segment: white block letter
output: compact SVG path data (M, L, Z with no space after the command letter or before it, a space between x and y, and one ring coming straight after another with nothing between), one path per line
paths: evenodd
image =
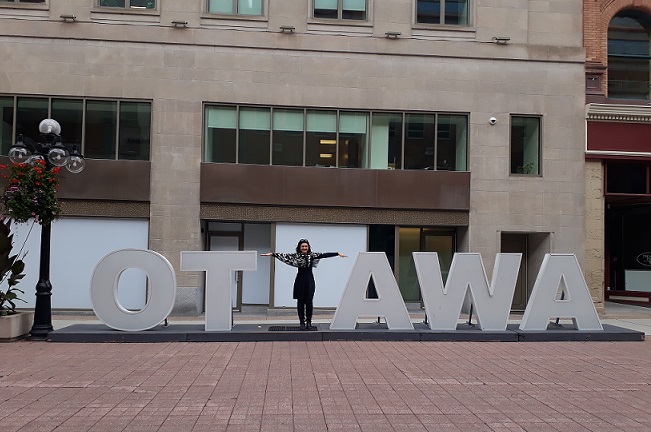
M521 254L497 254L491 284L489 284L480 254L474 253L456 253L453 258L446 285L444 287L437 253L427 252L413 252L416 270L427 315L429 319L429 325L431 330L456 330L466 291L469 287L479 326L482 330L505 331L520 266Z
M181 252L181 270L188 271L205 271L206 301L205 331L230 331L232 327L232 272L242 270L257 270L257 251L251 251L217 251L189 252Z
M358 316L384 317L390 330L414 330L409 315L385 254L378 252L366 252L358 254L344 291L334 315L330 328L334 330L354 330ZM372 276L378 296L378 299L366 299L366 293L369 281Z
M571 254L546 254L529 300L519 329L525 331L546 330L551 318L569 318L573 319L578 330L603 330L583 275L575 255ZM562 279L565 283L565 296L563 300L556 299Z
M93 309L98 318L111 328L126 331L139 331L151 329L162 322L169 314L173 308L176 295L176 282L174 269L167 259L159 253L150 250L130 249L125 249L112 252L102 258L95 268L91 280L90 292ZM121 305L117 297L119 280L122 273L129 268L137 268L143 270L149 278L150 288L149 298L144 308L139 311L129 311Z

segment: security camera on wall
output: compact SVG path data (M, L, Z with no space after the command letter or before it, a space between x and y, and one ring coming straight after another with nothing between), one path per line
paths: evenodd
M489 124L491 125L495 125L497 123L497 119L495 117L491 117L489 120Z

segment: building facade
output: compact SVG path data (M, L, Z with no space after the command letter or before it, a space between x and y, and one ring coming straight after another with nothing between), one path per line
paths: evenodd
M651 29L651 1L585 1L584 6L584 37L587 57L586 68L586 98L587 136L586 161L586 275L593 285L602 284L606 300L647 305L651 298L651 240L647 227L651 211L651 190L649 178L651 163L651 125L650 90L651 54L649 36Z
M89 308L87 292L93 266L104 254L121 247L146 247L163 254L176 269L179 293L175 312L193 314L203 310L203 275L179 270L180 251L225 250L292 251L299 238L308 238L316 251L338 250L353 257L360 251L385 252L406 301L421 300L411 252L438 251L444 277L455 252L480 252L490 276L496 252L523 252L523 263L512 309L523 310L545 253L574 253L584 264L585 238L585 54L582 36L582 4L579 0L490 2L471 0L155 0L44 0L0 2L2 138L3 155L20 134L36 140L39 120L50 116L61 121L63 141L79 145L87 159L86 171L63 179L64 218L53 225L53 308ZM234 307L250 304L291 307L292 269L260 257L257 271L234 275ZM354 260L325 260L317 271L316 307L335 307ZM142 287L120 294L126 307L141 308L147 296L142 274L124 274ZM601 285L590 283L596 302L601 298ZM86 241L71 241L81 234Z

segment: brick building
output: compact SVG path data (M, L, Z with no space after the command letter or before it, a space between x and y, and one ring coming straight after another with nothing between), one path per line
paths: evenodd
M649 79L651 70L650 64L649 33L651 29L651 1L584 1L584 42L586 50L586 106L587 128L586 171L586 276L591 286L602 284L605 298L616 301L648 305L651 295L651 236L647 228L651 210L651 195L649 171L651 164L651 115Z

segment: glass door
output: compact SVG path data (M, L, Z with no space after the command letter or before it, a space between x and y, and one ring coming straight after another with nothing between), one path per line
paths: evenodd
M407 302L421 302L421 294L412 254L414 252L437 252L444 282L446 282L453 256L456 250L456 241L454 231L444 230L433 228L409 227L399 227L398 256L398 282L403 298Z

